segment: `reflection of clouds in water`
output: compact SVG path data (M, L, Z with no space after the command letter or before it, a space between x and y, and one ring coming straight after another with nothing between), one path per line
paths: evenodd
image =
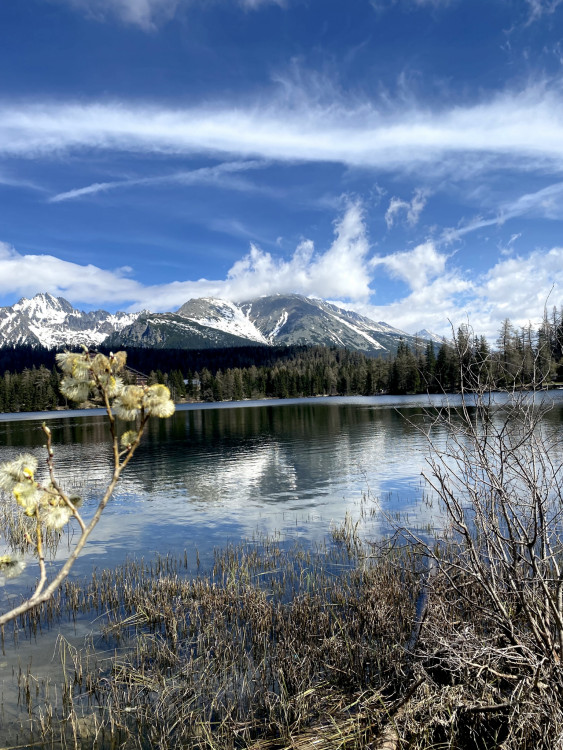
M310 400L269 404L195 407L181 410L169 420L151 422L146 439L124 475L86 554L98 567L126 555L180 548L196 544L201 548L252 535L257 528L266 533L278 530L319 540L333 523L340 523L347 511L357 516L364 493L372 498L366 505L369 516L375 500L399 522L420 526L435 524L439 512L420 501L425 490L420 476L428 447L425 437L408 420L417 420L428 403L427 397L402 399L376 398ZM49 421L56 450L56 465L64 485L73 492L85 491L84 516L89 518L111 472L111 456L106 442L108 430L102 417L90 414ZM45 443L38 421L0 422L0 440L6 447L0 452L0 461ZM389 525L382 516L370 519L373 534L387 532Z
M392 409L373 408L374 400L362 399L360 403L340 400L321 404L317 401L233 409L206 409L181 412L172 420L151 425L147 441L124 474L100 530L96 532L98 551L118 538L123 544L154 536L157 527L163 544L167 542L167 520L211 532L212 527L232 525L246 534L258 527L268 532L292 522L299 525L321 525L342 519L347 510L353 510L365 491L379 498L394 490L420 495L415 486L423 461L414 444L421 437ZM105 426L98 416L52 423L58 470L66 487L78 492L86 490L85 516L89 516L109 474L112 459L105 443ZM409 461L405 462L406 441Z
M286 450L275 441L269 444L241 450L222 457L203 467L186 462L174 478L175 482L166 481L163 487L152 489L157 497L170 491L184 495L185 500L206 505L245 506L265 502L270 493L280 496L295 493L298 486L297 470ZM123 488L129 490L128 479Z

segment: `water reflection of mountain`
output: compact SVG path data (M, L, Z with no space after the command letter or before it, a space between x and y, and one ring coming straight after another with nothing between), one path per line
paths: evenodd
M424 443L416 430L393 408L374 408L374 402L366 399L359 402L301 402L297 404L275 404L229 408L205 408L177 412L172 419L151 422L146 438L132 464L123 477L117 496L240 507L288 504L293 508L311 508L337 498L358 494L368 478L372 490L377 490L381 479L397 480L417 476L411 461L404 463L407 441L409 456ZM56 450L57 468L65 484L77 492L85 491L87 502L93 501L111 471L111 455L107 447L107 426L100 415L51 420L50 425ZM45 440L38 421L0 423L0 436L4 438L7 458L23 449L41 448Z
M189 501L242 505L264 505L283 502L306 508L326 501L322 499L335 493L357 492L364 473L372 477L406 473L398 465L404 457L405 441L409 440L411 453L414 440L423 445L420 435L393 410L378 411L368 408L307 403L303 405L275 406L193 411L180 413L172 420L154 425L138 458L136 466L137 478L149 494L180 493Z
M431 522L434 512L421 503L423 489L420 474L425 464L427 443L413 423L421 417L424 399L396 399L388 403L379 398L310 400L293 403L275 403L195 408L178 411L170 420L151 421L146 439L125 474L96 536L101 549L110 543L137 550L147 545L162 550L197 531L221 539L221 530L229 529L229 535L251 534L256 527L271 531L290 518L319 518L325 531L332 518L338 522L349 508L356 513L358 500L368 490L395 511L408 509L415 523ZM84 514L88 517L111 472L111 455L107 445L107 427L102 417L93 414L50 420L58 471L66 487L85 496ZM3 459L25 450L39 449L45 443L39 420L0 422L0 439ZM550 429L560 429L562 394L554 395L554 407L545 420ZM444 435L437 432L434 439L443 440Z

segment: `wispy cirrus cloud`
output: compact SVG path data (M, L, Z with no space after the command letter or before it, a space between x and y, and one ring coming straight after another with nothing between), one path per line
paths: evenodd
M557 8L563 1L563 0L526 0L529 7L530 16L529 19L530 22L537 20L543 16L553 14Z
M145 31L155 31L158 27L174 18L181 7L189 7L195 0L47 0L63 4L82 13L87 17L99 21L109 21L115 19L127 25L135 26ZM255 10L265 5L274 4L285 7L285 0L238 0L238 4L244 9Z
M46 188L30 180L23 179L9 174L0 172L0 186L4 186L12 188L15 188L40 192L47 192Z
M136 26L146 31L154 31L158 26L174 17L181 2L186 0L48 0L64 4L82 13L93 20L103 21L110 20L115 18L124 23Z
M501 207L499 214L501 221L519 216L527 216L536 217L554 220L561 220L563 213L563 182L558 182L532 193L526 193L514 200L504 203Z
M499 226L512 219L520 217L537 218L561 221L563 214L563 182L558 182L534 192L524 194L512 200L503 202L492 216L477 216L455 228L451 227L444 230L442 237L442 241L449 243L459 239L465 235L483 228L491 226Z
M457 0L370 0L370 3L375 10L379 12L384 11L397 4L401 4L405 7L428 7L432 8L447 7Z
M241 6L248 9L252 10L256 10L263 6L275 4L283 8L288 4L286 0L239 0Z
M366 102L355 104L340 100L328 106L303 101L295 106L274 99L261 104L233 106L229 103L180 109L126 102L100 102L84 104L53 102L21 104L0 103L0 154L13 157L48 157L87 150L167 155L187 154L228 155L240 160L257 158L285 162L337 162L350 166L396 170L459 174L464 168L474 174L497 167L563 170L563 96L559 91L534 86L519 92L507 92L476 103L446 107L433 111L410 104L392 111L387 103Z
M243 162L228 162L209 167L205 167L188 171L180 171L164 175L140 178L132 178L91 184L86 186L59 193L51 197L48 201L54 203L68 201L87 196L122 189L134 187L144 187L175 184L188 186L193 185L214 185L220 188L247 192L258 191L265 192L267 188L257 186L250 182L233 176L238 173L265 167L268 163L260 161L247 161Z
M421 189L416 189L411 201L406 201L396 197L391 198L388 208L385 214L385 219L388 229L391 229L396 222L402 217L408 226L412 227L416 225L426 204L428 196L428 191Z

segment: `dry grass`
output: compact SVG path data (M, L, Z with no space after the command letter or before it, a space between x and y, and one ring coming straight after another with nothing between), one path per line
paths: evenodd
M374 552L340 529L333 537L339 541L316 551L264 539L219 551L210 575L188 578L186 558L160 557L150 564L132 561L115 571L102 571L84 588L69 581L49 609L40 614L41 623L90 611L103 615L103 643L82 652L62 646L67 675L65 683L45 698L31 675L20 674L21 701L33 719L32 741L39 747L152 749L267 750L440 750L558 748L562 740L561 675L535 671L525 653L515 653L497 627L450 590L447 577L438 571L426 582L424 562L412 548ZM415 626L423 586L428 596L420 635Z

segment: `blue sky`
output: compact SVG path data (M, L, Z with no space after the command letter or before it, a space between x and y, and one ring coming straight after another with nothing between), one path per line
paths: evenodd
M411 332L424 327L442 333L468 319L477 332L493 336L506 316L521 326L563 300L563 0L55 0L21 0L0 3L0 305L44 290L64 297L80 308L174 310L191 297L218 296L240 301L264 294L294 292L328 299Z

